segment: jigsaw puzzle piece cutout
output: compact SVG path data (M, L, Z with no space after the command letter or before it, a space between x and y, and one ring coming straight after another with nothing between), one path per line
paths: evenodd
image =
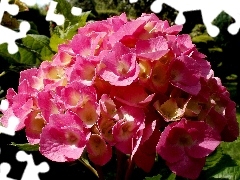
M200 1L188 0L180 0L182 1L176 0L156 0L151 4L150 9L155 13L160 13L162 9L162 5L165 4L166 4L171 7L175 9L179 12L177 17L175 21L176 24L184 24L186 20L183 14L183 12L189 11L200 10L201 8L201 2L205 0Z
M150 8L152 12L156 13L160 13L162 10L162 5L165 3L162 1L156 0L151 4Z
M237 34L240 28L240 0L232 0L228 2L225 2L225 4L223 10L224 11L233 18L234 18L235 22L230 25L229 24L228 31L229 33L233 35Z
M11 116L9 119L7 127L8 128L0 126L0 133L2 133L12 136L16 135L15 134L15 130L19 123L20 122L18 118L14 116ZM6 100L2 100L0 106L0 111L4 112L5 111L7 110L9 106L9 102Z
M164 4L166 4L171 7L177 10L181 14L186 11L190 11L199 10L201 9L202 5L202 1L206 1L207 0L202 0L201 2L196 0L156 0L151 4L150 8L154 13L158 13L161 12L163 3Z
M1 22L5 11L12 15L17 15L19 12L19 7L17 5L13 4L9 4L8 1L9 0L1 0L0 5L0 24Z
M10 164L4 162L0 164L0 180L17 180L12 178L7 177L8 173L9 173L11 168Z
M240 14L239 13L235 13L237 14L233 16L233 12L231 16L234 17L234 18L236 22L231 24L230 26L229 24L228 31L229 33L233 35L236 35L238 33L240 26Z
M175 20L175 23L179 25L181 25L185 23L186 21L185 16L183 14L184 10L180 7L182 7L181 4L182 1L178 2L180 1L174 1L170 0L165 2L164 0L156 0L151 4L150 8L152 12L156 13L160 13L162 10L163 3L164 4L166 4L177 10L178 10L179 13L178 14Z
M210 8L208 9L205 8L201 10L203 22L206 27L206 29L208 33L211 37L216 37L219 33L220 31L218 27L212 24L213 20L221 13L221 10L217 9L213 9L211 10Z
M196 0L180 0L182 1L176 0L155 0L151 5L151 9L154 13L158 13L161 12L162 8L162 4L164 3L179 11L179 13L175 21L176 24L184 24L186 20L183 14L183 12L189 11L200 10L201 10L203 22L206 27L207 31L210 36L214 37L218 35L220 31L218 27L212 24L213 20L223 11L225 12L235 19L236 22L232 24L228 27L228 31L233 35L237 34L239 30L240 26L240 0L233 0L229 1L223 0L200 0L202 1Z
M153 12L158 13L162 10L162 4L164 3L171 7L175 9L179 12L175 20L175 23L179 25L184 24L186 20L183 14L183 12L193 11L197 10L201 10L202 14L202 18L207 30L209 34L210 35L214 37L218 35L219 33L219 28L213 25L212 22L221 12L222 11L219 5L216 5L216 1L212 1L204 0L201 1L197 0L180 0L182 1L176 0L157 0L152 3L151 7L150 7Z
M30 24L28 22L24 21L20 23L19 30L21 31L17 32L6 27L0 25L0 44L7 43L8 43L8 52L11 54L13 54L17 52L18 50L18 46L17 46L15 41L18 39L20 39L26 37L26 33L30 30Z
M72 7L71 10L71 14L75 16L80 16L82 13L82 9L77 7Z
M63 25L64 21L65 21L65 17L61 14L55 14L54 12L57 6L58 2L52 1L51 0L49 7L46 17L46 20L49 21L53 21L58 25Z
M53 21L58 25L63 25L64 21L65 21L65 17L61 14L56 14L54 13L58 3L59 2L51 1L49 7L49 9L46 16L46 20L49 21ZM78 7L72 7L71 10L71 14L75 16L78 16L82 14L82 9Z
M30 180L28 179L35 180L40 180L38 174L39 173L45 173L49 171L49 165L45 162L40 163L39 165L35 165L33 158L31 154L30 155L26 153L23 151L19 151L16 155L16 159L20 162L27 162L27 165L22 176L21 180Z
M18 39L22 39L20 38L26 37L26 33L30 30L30 24L27 22L21 22L19 28L20 31L18 32L12 30L8 28L1 25L0 26L0 44L7 43L8 43L8 52L11 54L13 54L17 52L18 50L18 48L15 42ZM18 14L19 10L19 8L17 5L13 4L9 4L8 0L2 0L0 3L0 22L2 21L3 15L5 11L12 15L14 15Z
M1 101L0 107L0 111L4 112L5 111L8 109L9 105L9 104L8 100L5 99Z
M135 3L139 0L129 0L129 3Z
M20 122L18 118L14 116L12 116L9 118L8 125L7 127L0 126L0 133L3 133L10 136L14 136L15 135L15 131L19 123Z

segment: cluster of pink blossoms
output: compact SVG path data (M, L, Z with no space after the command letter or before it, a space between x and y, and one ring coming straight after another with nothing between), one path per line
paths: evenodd
M20 122L16 130L25 128L27 140L31 144L39 144L41 154L53 161L61 162L77 160L85 150L90 160L97 165L105 165L112 157L113 147L122 153L129 154L133 162L139 167L148 172L152 168L157 153L163 158L170 169L177 175L192 179L198 177L205 163L206 156L215 150L221 141L233 141L239 136L239 128L236 119L236 112L235 103L230 100L228 91L222 85L220 79L214 76L209 62L204 59L205 55L199 53L188 34L178 35L183 26L169 26L168 22L160 20L153 14L144 14L135 20L128 21L125 14L105 20L89 23L84 27L80 28L75 36L68 43L59 45L58 52L51 61L43 61L39 68L33 68L21 72L17 94L13 89L8 89L6 97L11 107L2 113L5 115L1 118L2 124L6 126L10 116L14 115L19 118Z

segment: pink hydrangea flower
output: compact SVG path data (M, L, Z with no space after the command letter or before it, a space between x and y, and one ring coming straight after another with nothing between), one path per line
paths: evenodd
M47 123L45 119L43 118L39 112L35 110L30 113L25 121L26 130L25 128L25 130L27 139L30 144L39 144L40 140L40 136L42 133L42 129Z
M154 165L156 152L163 158L170 169L179 176L191 179L197 179L204 165L206 157L214 151L221 141L235 141L239 135L239 127L236 118L236 105L230 98L230 94L222 84L220 78L214 77L214 73L204 54L200 53L192 42L190 36L185 34L179 36L182 26L170 26L168 22L160 20L155 14L144 14L135 20L127 20L127 15L124 13L119 16L115 16L102 21L90 22L83 27L79 28L75 36L64 44L58 45L58 51L51 60L42 62L39 67L25 70L20 73L19 86L16 93L11 87L7 92L6 98L9 103L9 109L2 111L3 115L0 120L3 126L7 126L10 117L15 116L21 121L15 130L25 129L28 144L40 144L40 153L49 159L58 162L73 161L79 158L86 152L90 161L99 166L103 166L109 162L115 150L123 154L127 154L130 161L148 173Z
M70 111L65 114L59 114L51 115L49 119L49 123L42 129L40 140L40 150L41 154L42 154L48 158L53 161L62 162L69 161L73 161L79 158L83 152L90 136L90 132L85 126L78 116Z
M158 143L156 148L159 155L164 159L165 159L169 168L178 175L188 178L192 179L196 179L199 175L204 165L205 161L205 157L215 150L220 143L221 139L219 133L215 131L209 126L205 122L195 121L189 121L185 119L180 119L182 120L178 122L172 123L165 128L161 135Z
M140 70L138 64L136 60L136 54L129 48L120 43L116 43L113 48L112 51L107 54L106 55L102 60L99 69L99 73L98 71L99 76L103 78L103 80L108 81L111 85L120 86L126 86L130 84L135 80L137 79Z
M93 134L91 135L86 147L88 154L90 160L94 163L101 166L105 165L111 158L112 156L112 147L104 141L104 140L101 136L96 134Z
M140 138L139 133L141 136L142 131L145 127L144 120L145 119L144 114L140 108L137 108L129 106L122 106L119 110L119 119L113 127L112 130L113 136L116 143L115 146L118 149L122 152L126 154L131 154L136 144L135 144L137 139Z

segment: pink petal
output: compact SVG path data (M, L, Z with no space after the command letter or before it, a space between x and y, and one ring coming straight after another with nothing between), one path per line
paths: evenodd
M122 87L115 86L112 88L110 93L111 95L112 96L122 103L130 106L141 107L145 107L150 103L154 96L154 94L147 94L146 90L141 85L133 83L134 84L132 84L128 86L120 86ZM129 93L126 93L127 92ZM137 92L139 93L136 93Z
M137 57L142 59L149 60L157 60L161 58L163 56L169 51L167 42L165 38L160 36L159 37L153 38L146 40L138 40L138 42L136 44L136 49Z
M89 158L94 164L102 166L104 165L111 159L112 155L112 150L111 146L104 141L101 136L100 136L96 134L93 134L91 135L86 147L88 152L88 156Z
M59 109L57 105L56 104L55 102L54 104L53 98L49 91L43 91L39 93L38 94L38 106L40 109L45 120L48 122L49 120L50 115L54 114L58 114L59 113Z
M157 144L161 133L160 132L157 128L152 129L154 130L151 135L144 143L139 146L136 152L133 157L133 159L137 166L141 168L146 172L150 172L154 164L156 155L156 146ZM144 137L144 136L145 135L141 136Z
M185 155L184 148L175 144L177 143L172 140L175 139L174 134L170 134L171 131L173 126L176 125L177 121L176 123L172 123L164 129L164 130L161 134L159 141L156 147L157 153L161 155L160 156L168 162L171 163L177 162L181 160ZM171 142L172 141L174 142Z
M28 116L26 120L25 121L26 130L25 128L26 133L26 136L30 144L38 144L40 141L40 135L42 132L42 128L45 126L46 122L40 115L37 111L32 111Z
M205 163L205 158L196 159L185 156L179 161L174 163L167 162L167 165L170 169L172 171L179 176L181 176L185 178L193 179L197 179L199 176L202 170Z
M40 139L40 152L46 157L53 161L62 162L69 161L73 161L79 158L83 152L84 149L89 138L90 134L89 130L84 126L82 121L77 117L77 115L71 112L67 112L67 114L59 114L51 115L49 122L42 130L42 133Z
M86 139L85 135L81 132L81 130L74 128L68 128L62 129L52 126L47 125L43 128L40 141L40 151L44 156L53 161L59 162L72 161L73 161L79 158L83 152L84 149L86 145ZM71 136L72 139L68 139L67 135L68 136Z
M111 84L117 86L125 86L131 84L137 78L140 71L140 69L136 61L136 55L132 53L126 54L123 55L119 57L117 54L119 53L114 51L110 53L103 59L102 64L103 68L99 71L99 75L106 81L107 81Z

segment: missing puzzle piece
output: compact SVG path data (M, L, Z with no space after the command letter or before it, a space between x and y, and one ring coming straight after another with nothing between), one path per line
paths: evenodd
M7 127L4 127L0 125L0 133L3 133L8 135L13 136L15 135L15 131L20 121L19 120L16 116L10 115L12 116L9 116ZM2 112L7 111L7 110L9 106L9 102L6 100L2 100L0 106L0 111ZM3 119L0 119L0 123L1 121Z
M0 166L0 179L3 180L17 180L12 178L7 177L8 173L9 173L11 168L10 164L3 162L5 163L1 163Z
M33 158L31 154L30 155L26 153L23 151L19 151L16 155L16 159L20 162L27 162L27 165L22 176L21 180L40 180L38 174L39 173L45 173L49 171L49 165L45 162L40 163L39 165L35 165Z
M18 6L14 4L9 4L8 2L10 1L6 0L1 0L0 5L0 23L1 23L4 13L6 10L9 14L13 15L17 15L19 11L19 7Z
M12 30L8 28L1 25L0 26L0 44L7 43L8 45L8 52L11 54L13 54L17 52L18 50L18 46L17 46L15 41L18 39L20 39L26 37L26 33L30 30L30 24L27 22L21 22L19 28L20 31L18 32ZM17 15L19 11L19 7L17 5L13 4L9 4L8 0L1 0L0 5L0 23L1 23L3 16L3 15L5 11L12 15Z
M236 22L232 24L228 27L228 31L233 35L237 34L239 30L240 26L240 0L233 0L229 1L225 0L201 0L203 1L195 0L180 0L182 1L176 0L155 0L152 4L150 8L154 13L158 13L161 12L162 8L162 4L164 3L177 10L179 13L175 21L176 24L184 24L185 22L185 18L183 14L183 12L189 11L200 10L201 10L203 22L205 25L209 35L213 37L217 36L218 35L220 31L218 27L214 26L212 23L215 18L223 11L224 11L228 14L235 19Z
M26 153L23 151L19 151L16 155L16 159L20 162L27 162L27 165L23 173L21 180L40 180L38 173L45 173L49 171L49 165L45 162L40 163L39 165L35 165L31 153L30 155ZM9 177L7 177L7 176L10 171L11 167L12 166L8 163L4 162L0 164L0 180L17 180Z
M65 20L65 17L61 14L55 14L55 12L58 2L52 1L51 0L49 7L46 17L46 20L49 21L53 21L58 25L63 25ZM72 7L71 10L71 14L75 16L80 16L82 13L82 9L78 7Z
M0 44L7 43L8 43L8 52L11 54L15 54L18 50L18 46L17 46L15 41L18 39L20 39L26 37L26 32L30 30L30 25L29 23L24 21L25 22L21 22L19 28L20 32L17 32L5 27L0 25Z

